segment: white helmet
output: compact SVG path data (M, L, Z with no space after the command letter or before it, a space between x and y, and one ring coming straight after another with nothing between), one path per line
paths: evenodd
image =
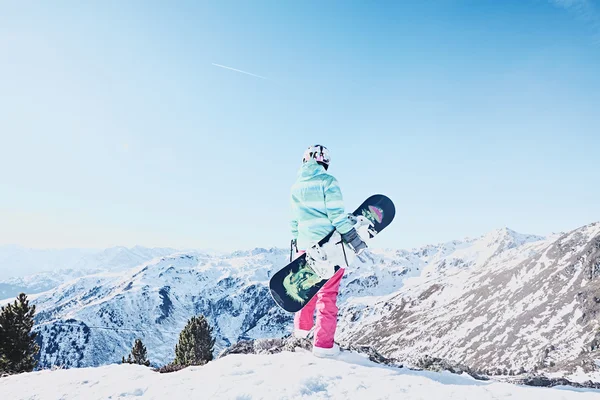
M330 159L329 150L325 146L319 145L310 146L306 151L305 151L302 162L305 163L311 159L315 159L318 162L323 164L326 169L327 169L330 163Z

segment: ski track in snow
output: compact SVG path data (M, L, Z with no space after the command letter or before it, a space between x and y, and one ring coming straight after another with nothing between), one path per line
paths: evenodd
M112 365L103 367L33 372L0 379L0 391L2 399L21 400L125 399L129 398L150 399L189 399L193 398L250 400L267 399L392 399L415 400L419 399L536 400L591 400L600 398L600 391L563 388L536 388L496 382L479 382L467 376L385 367L373 363L355 353L341 354L338 359L319 359L306 352L295 353L283 352L275 355L230 355L201 367L191 367L181 371L167 374L159 374L145 367L132 365Z

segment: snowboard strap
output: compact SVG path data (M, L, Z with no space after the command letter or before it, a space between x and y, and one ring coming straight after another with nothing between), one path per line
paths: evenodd
M344 245L343 241L340 242L341 244L344 256L344 259L347 267L349 266L348 263L347 257L345 249L345 245Z
M314 325L310 330L308 334L307 335L307 339L309 339L309 340L314 338L314 336L316 325Z
M294 250L294 247L297 254L298 253L297 242L295 239L292 239L290 245L290 262L294 261L293 260Z

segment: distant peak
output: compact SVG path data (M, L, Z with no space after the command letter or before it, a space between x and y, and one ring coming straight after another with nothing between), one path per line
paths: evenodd
M545 237L536 235L527 234L523 234L515 231L507 227L504 227L491 231L479 238L480 241L488 242L489 244L496 243L504 243L506 248L511 248L520 246L524 244L538 241L546 239Z

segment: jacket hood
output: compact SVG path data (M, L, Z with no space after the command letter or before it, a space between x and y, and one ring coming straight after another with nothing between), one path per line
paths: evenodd
M318 175L325 174L327 173L324 167L313 160L310 160L302 165L299 170L297 176L298 174L298 180L307 180L312 178Z

